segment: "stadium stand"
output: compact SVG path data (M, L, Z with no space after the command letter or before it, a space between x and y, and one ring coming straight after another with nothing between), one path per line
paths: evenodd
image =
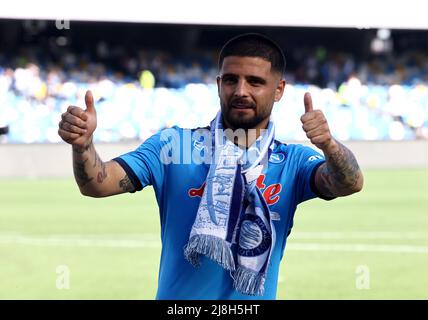
M60 142L56 127L62 114L69 105L84 106L83 98L87 89L93 90L100 122L95 137L95 141L110 142L139 139L144 140L161 128L173 126L194 127L206 125L214 116L219 106L215 81L217 73L216 50L209 48L200 48L176 52L169 48L155 49L148 45L139 44L126 51L125 46L98 39L91 49L81 49L82 44L69 45L75 39L62 36L49 37L37 35L49 39L46 46L23 39L11 54L0 50L0 126L9 126L9 133L1 138L3 143L31 143ZM407 140L428 138L428 55L422 50L404 50L374 55L363 56L326 46L312 45L309 38L306 46L285 48L288 62L286 77L288 84L283 98L274 109L274 119L284 124L278 127L277 137L282 140L305 140L305 135L299 126L304 92L308 90L312 92L317 107L322 109L329 120L334 135L342 140Z

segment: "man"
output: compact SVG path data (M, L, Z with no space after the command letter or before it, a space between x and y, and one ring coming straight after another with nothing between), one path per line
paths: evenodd
M103 197L121 193L138 191L148 185L153 185L160 210L162 249L157 294L157 299L275 299L276 295L279 266L293 222L294 213L298 204L315 197L326 199L349 195L362 189L363 177L355 158L349 150L331 136L328 124L322 112L313 108L310 94L306 92L303 103L306 110L301 118L304 131L312 143L324 152L324 157L311 148L298 145L287 145L274 139L274 126L270 119L273 104L281 99L285 86L284 74L285 60L281 49L268 38L257 34L244 34L230 40L221 50L217 81L221 110L208 127L189 130L176 127L164 130L151 137L136 150L104 163L96 152L92 139L97 120L92 94L88 91L85 97L86 110L71 105L62 116L58 132L62 139L72 145L74 174L82 194L93 197Z

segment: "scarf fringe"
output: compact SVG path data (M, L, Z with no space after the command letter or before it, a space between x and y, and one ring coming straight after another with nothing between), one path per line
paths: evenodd
M234 274L234 286L236 290L244 294L256 296L255 295L264 295L264 285L266 278L266 274L259 273L245 268L240 266Z
M184 252L185 258L194 266L196 267L200 265L200 254L204 255L221 265L225 269L231 271L235 271L235 264L232 252L227 242L220 238L210 235L204 235L195 235L191 238L186 246L185 245Z

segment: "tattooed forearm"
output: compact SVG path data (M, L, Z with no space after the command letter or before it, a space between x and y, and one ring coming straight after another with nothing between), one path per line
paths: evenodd
M132 183L127 175L125 175L124 178L119 181L119 187L125 192L131 192L135 190L135 189Z
M102 162L97 152L94 152L94 155L93 168L95 168L99 165L102 165Z
M94 155L93 168L99 167L100 169L97 174L97 181L98 183L102 183L107 177L106 166L106 164L102 161L97 152L94 152Z
M102 183L103 182L106 177L107 179L106 165L105 163L101 161L101 170L98 172L97 177L97 181L98 183Z
M72 155L73 161L73 168L75 179L79 187L81 194L92 197L105 197L126 192L134 191L135 189L129 178L125 173L121 166L114 161L110 161L104 162L96 151L95 145L91 142L84 146L74 147Z
M326 163L321 166L318 171L316 176L317 186L320 192L325 195L331 197L348 195L361 190L363 181L363 177L356 159L352 152L342 144L336 141L337 145L331 152L324 152L326 157Z
M77 184L81 187L85 186L88 183L94 179L90 178L87 173L85 169L85 165L88 160L89 159L87 159L82 162L76 161L73 162L73 168L74 174Z
M78 147L74 145L72 147L73 152L77 153L78 154L82 154L86 151L87 151L93 147L92 138L89 143L86 146L82 147Z

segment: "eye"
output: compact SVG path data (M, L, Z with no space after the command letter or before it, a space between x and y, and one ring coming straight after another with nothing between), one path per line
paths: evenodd
M233 76L227 75L226 75L222 77L222 82L225 84L235 84L237 82L237 78Z
M251 77L248 79L248 83L249 83L253 86L260 86L265 84L266 82L265 80L257 77Z
M261 82L257 80L252 80L254 79L250 80L249 79L249 83L254 86L262 85L261 84Z

